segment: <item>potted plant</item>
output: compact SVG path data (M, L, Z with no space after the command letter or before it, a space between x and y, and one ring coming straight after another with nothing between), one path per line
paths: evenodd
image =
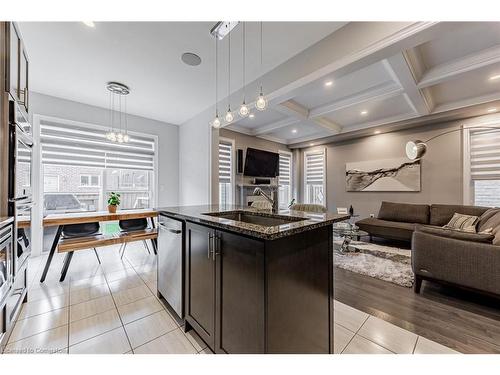
M120 193L110 192L108 200L108 209L109 213L116 213L117 207L120 203Z

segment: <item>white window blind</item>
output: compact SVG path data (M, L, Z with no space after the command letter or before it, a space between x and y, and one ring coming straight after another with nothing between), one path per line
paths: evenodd
M231 204L232 202L232 161L233 163L232 156L233 147L231 142L221 140L219 143L218 162L219 160L219 203L222 205Z
M500 130L489 130L487 131L472 131L470 135L470 156L471 178L474 180L486 180L484 179L493 180L500 179Z
M500 206L500 130L470 130L470 176L472 181L471 188L472 186L473 198L472 203L475 205L496 207Z
M67 123L63 120L51 119L42 119L40 122L42 154L42 164L48 164L82 166L87 167L132 169L141 170L154 170L155 142L153 136L143 135L131 135L128 143L109 142L105 137L106 129L88 127L83 124L76 125L72 123Z
M231 158L232 151L232 147L231 143L221 142L219 144L219 183L231 183L231 172L232 156Z
M305 203L309 203L325 205L326 204L325 191L326 190L325 183L325 153L324 149L319 151L313 151L305 152L304 156L305 186Z
M280 208L287 208L291 201L292 197L292 154L284 152L280 152L279 155L279 204Z

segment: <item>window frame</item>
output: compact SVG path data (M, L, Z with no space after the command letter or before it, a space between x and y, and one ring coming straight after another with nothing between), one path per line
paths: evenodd
M100 188L101 186L101 176L97 175L87 174L79 174L80 182L79 187L82 188ZM87 185L83 185L82 182L82 177L87 177L89 182L89 184ZM97 177L98 182L97 185L92 185L92 177Z
M307 204L312 202L307 201L307 163L306 163L308 155L313 155L321 153L323 157L323 173L322 184L324 195L324 200L323 204L326 208L327 206L327 151L326 146L321 148L317 148L311 149L304 151L303 156L303 181L302 198L303 202Z
M290 198L288 201L290 202L294 197L294 189L293 191L294 183L294 168L293 153L289 151L281 150L279 150L278 153L280 155L287 155L290 159L289 181ZM278 182L277 180L278 186L278 192L281 185L280 182L280 176L278 176ZM279 207L282 208L288 208L288 203L286 207Z
M463 152L462 159L462 171L463 179L462 183L463 187L463 205L475 205L475 198L474 179L472 179L471 170L471 141L472 133L480 128L489 126L496 127L500 127L500 119L494 119L496 120L484 121L471 125L463 124L459 126L463 133L462 142L463 140L462 147ZM479 180L489 180L487 179L476 179Z
M234 205L236 201L236 180L235 171L236 149L235 140L230 138L223 137L219 137L217 144L217 186L218 192L217 196L218 204L221 205L220 198L220 191L219 168L219 146L221 142L231 145L231 149L230 182L231 202L227 203L233 205Z
M71 120L59 117L45 115L34 113L32 117L33 125L33 135L34 141L32 165L33 169L32 176L33 182L33 195L39 202L43 202L43 173L41 137L41 126L42 122L62 122L68 126L81 127L85 127L89 129L101 131L104 135L109 130L108 126L99 125L87 122ZM148 133L128 130L128 134L139 137L146 135L153 140L154 145L153 168L153 179L152 186L153 190L152 199L152 207L158 207L159 187L159 165L158 160L159 154L158 143L159 135ZM41 250L43 246L42 224L43 218L43 205L36 204L33 209L32 222L33 231L32 234L32 255L35 256L42 254ZM100 185L104 185L107 181L103 180Z

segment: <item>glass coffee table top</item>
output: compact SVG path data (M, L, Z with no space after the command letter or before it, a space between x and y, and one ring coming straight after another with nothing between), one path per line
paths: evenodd
M370 234L360 229L355 225L343 222L333 224L333 233L342 238L342 243L338 251L342 253L349 252L349 245L352 240L356 240L359 241L361 236L366 236Z

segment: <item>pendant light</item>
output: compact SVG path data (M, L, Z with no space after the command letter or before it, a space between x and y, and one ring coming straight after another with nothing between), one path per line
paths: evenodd
M262 85L262 83L261 83L260 87L260 93L255 103L256 110L263 111L267 108L267 101L263 94ZM260 67L261 73L262 75L263 47L263 24L261 20L260 25ZM262 82L262 78L261 76L261 81Z
M234 115L232 114L230 105L231 93L230 89L231 87L230 83L231 81L231 34L229 34L229 38L228 59L228 110L225 116L225 120L228 124L232 122L234 119Z
M245 69L246 47L246 25L243 21L243 75L243 102L240 107L239 110L239 115L243 118L247 117L248 116L250 111L249 110L248 106L246 104L246 97L245 93L246 85Z
M122 98L126 102L126 96L130 93L130 89L126 85L116 82L107 82L106 87L109 92L110 118L110 130L106 133L106 137L110 142L127 143L130 141L127 128L127 121L126 104L125 105L125 112L122 111ZM116 115L115 102L118 98L118 116L117 120L115 119ZM117 127L115 127L115 123L117 123ZM121 120L123 116L124 120Z
M221 127L221 122L218 115L218 38L214 38L215 40L215 100L215 117L211 124L213 128L217 129Z

